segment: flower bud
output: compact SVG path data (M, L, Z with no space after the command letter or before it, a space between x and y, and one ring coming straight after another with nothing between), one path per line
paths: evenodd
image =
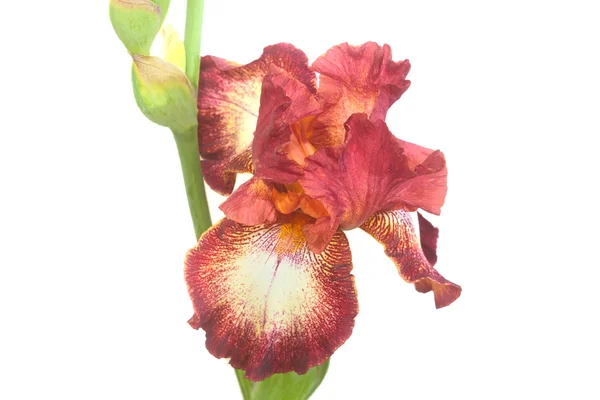
M160 31L160 37L162 40L161 55L163 59L177 66L185 72L186 67L186 56L184 44L177 32L173 28L172 26L165 24Z
M150 120L160 125L168 127L175 133L182 133L197 124L197 107L195 91L183 71L176 66L157 57L133 55L132 81L135 98L139 108Z
M163 23L167 14L170 4L170 0L151 0L157 5L158 5L161 11L161 18L160 25L162 26Z
M119 38L128 50L130 54L135 54L148 55L153 41L159 30L166 15L171 0L110 0L109 13L112 25Z

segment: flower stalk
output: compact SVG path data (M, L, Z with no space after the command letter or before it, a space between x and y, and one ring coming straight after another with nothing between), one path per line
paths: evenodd
M204 4L204 0L188 0L187 2L185 31L184 38L184 44L186 55L186 67L185 72L193 87L197 90L198 86L200 63L200 55L201 35L203 16Z
M197 126L181 134L174 132L174 137L179 155L188 203L196 237L199 238L212 224L206 194L201 166L199 160Z
M197 239L212 225L200 161L198 145L197 121L190 129L183 133L173 132L179 154L190 211L194 227L195 234ZM188 0L187 4L184 43L186 58L186 64L185 73L193 87L197 92L198 85L200 61L200 47L204 0Z

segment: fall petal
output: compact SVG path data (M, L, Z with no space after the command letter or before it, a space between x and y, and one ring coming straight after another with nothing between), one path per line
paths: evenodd
M278 44L264 48L261 58L242 66L216 57L208 56L202 58L198 94L198 121L199 147L201 156L206 162L203 166L206 170L206 180L213 189L224 195L230 194L235 184L236 169L228 166L230 160L246 150L252 141L259 111L262 80L273 65L286 71L310 90L316 92L315 75L309 68L307 57L303 52L288 44Z
M401 277L406 281L414 284L417 291L425 293L433 290L436 308L442 308L454 302L461 295L461 287L447 280L434 269L424 254L413 227L410 215L406 211L382 212L375 215L360 227L384 246L385 254L393 260Z
M380 46L372 41L359 46L351 46L346 43L333 47L320 57L312 64L312 68L320 74L319 94L324 101L325 112L319 116L313 141L318 147L337 145L343 142L345 134L343 124L353 113L365 113L375 120L380 119L385 120L387 111L391 106L408 88L410 84L406 77L410 69L410 64L408 60L396 62L392 61L391 49L388 45Z
M437 244L439 232L439 229L433 226L421 213L417 213L418 217L420 238L421 247L426 258L433 267L437 261Z
M314 154L307 158L303 176L299 181L307 195L321 202L329 213L331 229L336 230L338 224L341 229L352 229L361 225L372 215L380 211L421 208L431 213L438 213L446 195L446 176L445 161L441 152L432 152L420 163L414 163L414 152L427 150L418 146L399 141L389 131L382 120L371 122L365 114L355 114L347 122L347 138L345 143L339 146L320 149ZM406 152L402 144L406 144L410 151Z
M277 212L272 200L272 187L260 179L254 177L243 184L228 197L219 207L228 218L245 225L258 225L267 223L274 223L277 219Z
M217 358L228 357L233 367L245 370L247 379L261 380L275 373L294 371L301 374L325 361L351 334L358 308L349 247L346 237L339 231L321 254L314 254L308 248L301 229L302 224L292 218L287 222L268 226L244 226L226 218L207 231L200 239L197 246L188 252L185 263L185 276L195 313L189 325L206 330L206 347Z

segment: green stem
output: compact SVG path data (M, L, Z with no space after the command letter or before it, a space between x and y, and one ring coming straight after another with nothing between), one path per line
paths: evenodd
M197 124L188 131L182 134L174 133L174 137L177 144L186 190L189 206L195 232L197 238L212 225L206 195L199 155ZM188 0L187 4L184 43L186 54L186 75L196 91L198 87L200 60L200 48L204 0Z
M182 134L173 133L177 145L185 186L190 211L194 227L195 233L197 238L212 225L203 178L199 155L198 144L197 125L189 131Z
M200 48L202 25L203 18L204 0L188 0L187 3L184 45L186 53L186 75L196 90L198 87L200 60Z

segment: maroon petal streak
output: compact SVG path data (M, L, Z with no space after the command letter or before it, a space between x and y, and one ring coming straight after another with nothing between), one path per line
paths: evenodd
M261 58L242 66L216 57L208 56L202 58L198 94L198 122L199 146L207 183L217 192L226 195L231 193L235 184L236 172L251 172L252 166L245 163L242 168L234 162L231 166L230 161L248 148L252 141L258 115L262 80L273 65L286 71L305 86L311 92L316 93L315 74L309 69L307 57L303 52L288 44L278 44L264 48Z
M323 363L351 335L358 306L351 262L351 255L347 240L342 232L337 233L323 252L317 256L309 250L299 222L291 218L288 222L267 226L244 226L226 218L207 231L200 239L197 246L188 252L185 263L185 276L195 313L189 322L196 329L201 328L206 331L206 348L217 358L229 357L231 366L244 370L248 379L261 380L273 374L293 371L302 374L312 367Z
M306 194L322 203L331 217L329 232L335 232L338 226L342 229L352 229L361 225L375 213L400 209L411 210L418 208L434 213L439 213L446 194L446 169L442 152L429 150L416 145L400 141L391 134L383 121L371 122L364 113L351 116L347 123L347 140L343 145L321 149L307 159L304 175L299 181ZM429 155L418 164L414 159L415 155L421 156L428 151Z
M360 227L384 246L385 254L393 260L401 277L409 283L414 283L416 290L423 293L433 291L436 308L441 308L447 306L456 300L461 295L461 287L447 280L435 270L424 255L413 227L410 215L404 211L396 211L392 212L382 212L375 215Z
M344 141L345 132L343 126L344 122L354 113L364 113L368 115L374 120L380 119L385 120L387 111L391 106L408 88L410 84L406 77L410 69L410 62L406 60L396 62L392 61L391 49L388 45L380 46L372 41L359 46L351 46L346 43L333 47L315 61L312 65L313 70L321 74L319 82L319 94L323 100L325 112L318 117L313 142L318 147L338 145Z

